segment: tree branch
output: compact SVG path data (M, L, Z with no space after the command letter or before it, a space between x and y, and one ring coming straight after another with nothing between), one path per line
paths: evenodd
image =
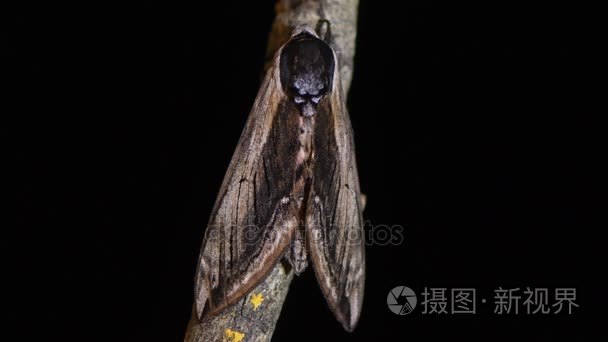
M291 281L293 277L293 272L288 265L279 262L268 276L250 293L240 301L211 319L201 322L197 319L194 307L185 337L185 342L220 341L238 342L251 341L270 341ZM276 16L269 38L266 61L270 61L280 46L286 42L293 28L301 24L307 24L314 28L320 19L327 19L331 24L332 37L331 44L337 55L341 76L344 94L348 94L352 77L357 21L358 0L278 0L276 7Z

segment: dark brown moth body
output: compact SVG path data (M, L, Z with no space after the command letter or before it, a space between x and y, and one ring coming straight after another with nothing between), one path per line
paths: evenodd
M322 290L333 312L347 330L353 330L360 314L364 282L364 248L360 196L351 126L342 96L336 58L332 49L306 25L295 29L289 41L278 51L261 87L226 175L209 222L199 259L196 281L196 307L200 320L215 315L244 296L256 286L282 258L286 258L299 275L311 261Z

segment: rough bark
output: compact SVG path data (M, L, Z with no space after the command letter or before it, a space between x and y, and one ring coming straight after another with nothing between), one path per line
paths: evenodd
M197 319L194 308L187 328L185 342L220 341L238 342L251 341L270 341L291 281L294 273L284 263L278 263L267 278L243 299L211 319L201 322ZM297 25L306 24L315 27L320 19L325 19L330 22L332 35L331 44L338 56L340 70L344 93L347 95L352 78L357 19L358 0L278 0L276 7L276 15L269 38L267 53L267 60L271 60L277 49L287 40L292 29Z

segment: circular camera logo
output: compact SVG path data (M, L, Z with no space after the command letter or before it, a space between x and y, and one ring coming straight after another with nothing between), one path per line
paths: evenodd
M404 315L408 314L414 310L417 304L417 299L416 295L413 290L405 286L398 286L390 291L387 297L387 304L390 310L394 313L400 315Z

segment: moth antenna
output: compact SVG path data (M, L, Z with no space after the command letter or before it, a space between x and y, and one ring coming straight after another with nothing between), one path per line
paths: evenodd
M320 19L317 23L315 31L316 31L319 36L320 37L321 37L322 29L323 24L326 24L327 28L325 34L326 35L322 38L326 43L330 44L331 34L331 23L329 20L325 19Z

